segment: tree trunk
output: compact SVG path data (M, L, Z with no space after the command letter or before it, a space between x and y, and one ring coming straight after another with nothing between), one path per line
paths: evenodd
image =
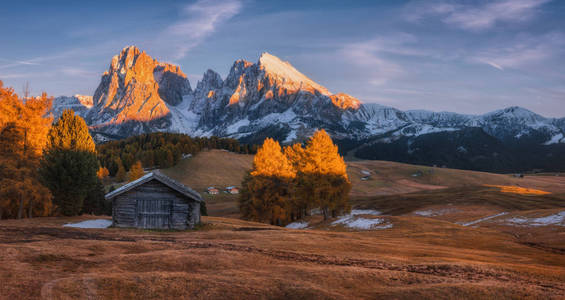
M28 217L31 218L32 218L33 206L33 200L30 199L28 211Z
M22 218L23 210L23 203L24 201L22 196L20 194L20 202L18 212L17 219L21 219Z

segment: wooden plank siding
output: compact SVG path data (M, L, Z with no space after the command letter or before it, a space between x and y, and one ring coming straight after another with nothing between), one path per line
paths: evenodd
M119 227L133 227L149 229L177 229L181 230L193 227L200 222L200 204L199 202L184 195L162 183L157 180L151 180L117 196L113 200L113 218L114 226Z

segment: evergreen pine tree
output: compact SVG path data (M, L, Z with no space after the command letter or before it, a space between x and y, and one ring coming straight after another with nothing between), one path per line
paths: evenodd
M62 115L52 127L48 134L47 147L49 151L56 150L63 150L84 151L94 153L95 151L95 144L88 131L88 127L83 119L75 114L73 110L68 109L63 111Z
M123 165L120 159L117 172L115 177L116 181L121 182L125 181L127 177L127 174Z
M66 110L59 119L52 127L48 135L47 146L41 163L40 174L43 182L51 191L54 197L54 201L61 213L65 215L77 215L82 211L84 200L93 189L98 180L96 174L99 167L94 144L84 120L80 117L75 115L72 110Z

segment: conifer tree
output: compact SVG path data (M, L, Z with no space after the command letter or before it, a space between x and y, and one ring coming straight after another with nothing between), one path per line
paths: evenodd
M135 161L137 162L133 164L128 173L128 181L130 182L135 180L143 176L144 175L144 171L142 165L140 161Z
M77 215L82 211L84 200L90 192L94 192L98 180L96 174L99 167L95 152L95 146L85 122L80 116L76 116L72 110L65 110L60 118L52 127L48 135L47 147L41 162L40 174L43 182L51 191L54 197L54 201L60 212L65 215Z
M312 208L320 208L323 213L325 219L350 210L348 195L351 187L346 171L346 164L338 152L338 148L324 130L316 131L305 148L298 144L286 147L282 153L279 143L271 139L267 139L254 157L253 169L248 172L242 183L242 190L240 200L240 210L243 217L247 219L279 225L283 225L307 215Z
M45 143L47 132L50 126L51 119L45 116L51 104L51 99L44 94L39 98L20 99L10 88L4 88L0 80L0 218L17 218L49 215L53 207L50 191L40 183L36 172L40 154Z
M350 211L350 207L348 196L351 187L346 170L346 164L338 151L338 147L334 144L329 135L323 129L315 132L307 144L304 156L304 163L300 171L300 175L298 187L298 195L306 202L321 209L325 220L331 215L335 216L339 213Z
M126 180L127 174L123 165L120 159L117 172L115 177L118 182L122 182Z
M100 167L98 171L97 172L97 176L101 181L109 176L109 170L105 167Z
M75 114L73 110L68 109L63 111L63 113L49 132L48 136L47 147L50 150L65 150L84 151L92 153L96 151L94 142L88 131L88 127L83 119L79 116Z
M292 220L292 181L295 176L295 172L291 164L283 153L279 143L269 138L264 141L263 145L258 151L254 158L253 169L246 176L242 184L242 192L240 196L240 210L244 218L257 221L266 222L276 225L285 225Z
M273 176L285 178L291 178L295 177L295 172L291 164L287 158L283 153L279 143L268 137L264 142L262 146L254 157L252 176Z

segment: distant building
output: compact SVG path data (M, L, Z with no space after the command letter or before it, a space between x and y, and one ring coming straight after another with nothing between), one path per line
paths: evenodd
M208 187L207 192L209 193L207 194L215 195L219 194L219 190L217 188L213 187Z
M230 194L239 194L239 189L237 187L233 186L228 186L230 187L226 187L226 192Z
M202 200L201 196L196 192L189 188L177 182L157 171L154 171L111 192L105 195L105 198L112 201L112 210L113 226L118 227L132 227L150 229L184 229L191 228L200 223L200 208Z

